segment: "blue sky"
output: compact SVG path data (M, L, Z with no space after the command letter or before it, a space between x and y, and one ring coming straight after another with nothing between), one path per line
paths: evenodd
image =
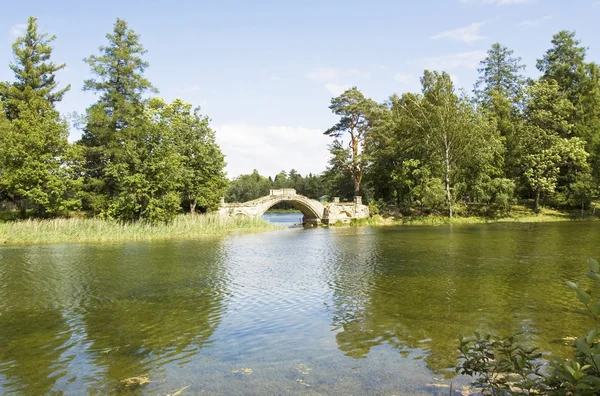
M81 92L82 81L89 77L89 67L81 60L98 50L117 17L124 18L141 37L150 66L146 74L166 100L180 98L199 106L209 116L227 160L229 177L256 169L267 175L294 168L303 173L322 171L326 167L328 138L321 133L336 121L328 108L331 97L354 85L374 99L382 102L393 93L419 90L419 77L425 68L448 71L458 86L470 91L477 75L477 66L492 43L498 41L515 50L527 66L526 75L536 76L535 61L549 48L552 35L562 29L576 30L578 38L589 48L588 60L600 61L600 27L600 0L534 0L312 1L294 2L282 0L264 1L113 1L93 2L80 0L34 1L23 0L3 5L0 17L0 81L13 79L8 64L12 60L11 45L30 15L38 17L41 29L56 35L54 61L67 63L67 69L57 75L61 83L73 86L59 107L60 112L83 112L95 99L94 94ZM79 131L72 131L71 140L78 140Z

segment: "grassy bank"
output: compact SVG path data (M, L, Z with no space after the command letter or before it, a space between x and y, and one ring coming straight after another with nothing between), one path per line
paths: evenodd
M270 209L265 212L267 214L293 214L298 213L296 214L301 214L301 212L299 210L295 209Z
M143 222L127 223L91 218L77 218L63 219L14 221L0 222L0 244L27 244L73 242L93 242L139 240L154 240L176 238L198 238L210 235L223 235L241 232L254 232L280 228L260 218L240 217L222 217L215 215L180 215L170 224L151 225Z
M452 218L440 215L414 216L408 216L397 218L385 218L381 216L375 216L371 218L363 219L353 219L349 224L335 224L336 226L340 225L353 226L370 226L403 225L430 226L453 224L474 224L497 223L527 223L568 221L599 220L598 215L594 216L588 215L582 216L577 212L560 211L552 209L543 209L538 215L528 208L522 207L514 207L509 216L495 218L471 216L466 217L456 216Z

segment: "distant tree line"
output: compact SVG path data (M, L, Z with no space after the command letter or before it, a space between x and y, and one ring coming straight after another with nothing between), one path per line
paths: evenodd
M97 216L125 221L144 220L155 222L169 221L180 211L208 210L217 207L227 188L224 156L215 141L215 133L209 126L209 119L200 113L200 109L180 100L169 103L150 95L158 92L143 75L149 64L142 59L146 51L139 41L139 37L122 19L117 19L112 32L106 35L107 42L94 54L83 60L90 66L93 77L84 82L84 90L96 94L97 100L84 114L74 117L76 125L82 132L82 139L74 144L68 142L69 126L54 107L69 90L70 86L59 88L54 74L67 66L52 62L52 42L55 38L39 31L36 18L30 16L25 34L17 39L12 47L15 61L10 66L15 76L14 81L0 83L0 202L25 214L41 217L61 216L73 210L83 209Z
M362 195L385 206L393 205L405 213L422 214L432 213L496 215L508 211L512 203L520 199L529 199L537 212L543 203L565 208L574 207L588 209L599 195L600 177L600 69L597 63L586 61L586 49L575 36L574 32L562 31L552 37L552 47L535 64L541 75L536 79L526 79L522 74L525 67L513 51L498 43L492 45L481 65L473 94L457 93L449 75L445 72L425 71L421 80L422 92L393 95L382 104L367 98L355 87L332 99L330 109L340 117L338 123L324 133L333 137L329 166L324 175L337 195Z
M304 177L298 173L294 168L288 172L281 170L275 177L260 175L256 169L250 174L241 175L233 179L230 183L226 196L226 202L244 202L268 195L271 189L295 189L298 194L303 195L316 200L328 200L329 196L327 194L329 190L325 177L321 175L315 175L311 173Z

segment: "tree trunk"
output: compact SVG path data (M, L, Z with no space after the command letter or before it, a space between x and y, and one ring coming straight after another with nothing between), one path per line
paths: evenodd
M541 190L541 186L538 186L536 189L535 193L534 210L535 213L539 213L540 200Z
M448 214L451 219L453 215L452 208L452 200L450 188L450 172L449 149L449 145L447 141L447 137L444 139L446 140L445 159L445 184L446 198L446 202L448 206Z
M190 214L195 214L196 206L197 205L196 200L191 200L190 203Z
M359 196L360 194L360 180L359 182L356 178L354 181L354 196Z

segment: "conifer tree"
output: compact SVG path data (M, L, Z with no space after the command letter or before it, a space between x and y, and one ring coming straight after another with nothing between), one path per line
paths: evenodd
M365 149L367 144L371 127L369 119L380 107L376 102L365 97L357 88L353 87L347 90L337 97L331 99L330 110L341 118L336 124L323 133L336 139L330 149L331 154L340 169L345 169L351 174L354 185L354 196L360 195L360 189L366 165L368 161ZM347 151L344 147L343 137L348 136ZM343 151L346 155L341 155Z
M15 76L15 82L0 84L0 96L4 101L6 114L9 119L18 118L18 106L16 101L29 101L32 93L41 96L52 105L62 100L66 92L70 89L70 84L61 89L57 89L58 84L55 78L55 73L65 68L66 64L56 64L50 60L53 49L51 44L57 37L53 35L49 37L47 33L40 33L36 17L29 17L25 34L17 38L12 46L15 62L9 65Z
M78 192L80 181L75 172L74 166L77 159L77 151L68 144L68 128L66 123L54 108L54 104L61 99L69 87L58 90L54 73L64 68L65 64L57 65L50 61L54 36L49 37L44 33L39 33L36 18L30 17L25 35L17 39L13 46L15 63L10 66L15 76L15 82L4 83L1 89L3 114L0 130L0 189L2 197L11 202L23 211L33 209L35 215L40 216L59 215L79 206Z
M92 92L99 96L98 101L87 109L85 124L80 143L84 146L84 151L86 162L86 205L96 211L101 211L118 189L117 181L106 174L106 167L112 163L118 163L125 154L126 142L132 138L133 130L144 122L144 94L157 91L143 75L148 65L141 57L147 52L139 42L139 35L129 28L126 21L117 18L112 32L106 35L109 44L99 47L99 55L92 55L84 60L90 67L95 77L84 82L84 90Z
M518 101L522 95L522 91L524 79L521 73L526 67L521 63L521 57L514 57L514 51L498 43L494 43L491 48L487 53L487 57L481 62L478 71L480 75L475 85L474 93L480 105L489 108L493 108L495 95L514 103Z
M496 128L499 134L503 139L505 147L504 173L509 179L518 180L520 176L518 165L519 158L521 154L519 151L517 131L522 120L521 113L521 103L523 95L524 79L521 73L526 67L521 63L521 58L513 56L515 52L496 42L488 52L486 57L481 63L479 71L479 77L475 85L474 92L479 108L485 116Z

